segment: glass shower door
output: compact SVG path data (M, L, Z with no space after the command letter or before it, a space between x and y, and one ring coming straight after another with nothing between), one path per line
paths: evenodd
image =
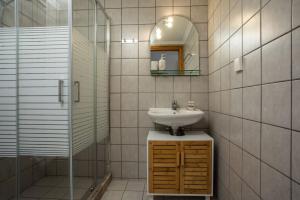
M18 171L19 199L39 199L43 198L56 199L69 199L70 190L69 153L69 82L70 34L69 23L68 0L18 0L18 42L17 46L18 50L18 151L19 168Z

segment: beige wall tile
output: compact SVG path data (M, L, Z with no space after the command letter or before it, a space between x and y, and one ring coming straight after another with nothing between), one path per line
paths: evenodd
M247 22L243 28L243 54L250 52L250 51L255 49L260 46L260 15L259 13L257 14Z
M138 5L139 1L137 0L122 0L122 7L138 7Z
M137 145L138 143L138 129L136 128L121 128L121 138L122 144L133 144Z
M247 86L256 85L261 83L261 51L262 50L258 49L245 56L243 59L243 86Z
M281 83L276 83L262 86L262 121L268 123L288 128L292 127L291 126L291 82L283 82Z
M155 8L139 8L139 24L151 24L155 23Z
M300 25L300 1L298 0L293 0L292 3L292 24L293 28L298 26L299 25Z
M259 158L260 156L260 147L261 129L261 125L260 123L248 120L243 120L243 148L251 154Z
M122 145L122 161L128 161L137 162L138 160L138 145Z
M156 6L173 6L173 0L156 0Z
M281 81L286 80L290 80L291 78L291 34L287 34L274 41L273 41L262 48L262 82L265 83Z
M290 181L287 177L281 174L267 165L263 163L261 165L261 195L263 199L268 200L275 200L290 199L291 196L290 189L291 186Z
M230 170L230 185L229 190L232 196L231 198L238 200L241 200L242 190L242 182L238 175L232 170Z
M262 124L262 145L261 154L261 158L270 165L277 169L288 176L290 176L290 165L291 157L290 159L291 145L291 131L287 129L279 128L274 126Z
M241 0L239 0L233 7L231 11L230 12L230 33L231 35L235 32L241 27L242 23L242 7ZM231 3L230 5L232 5Z
M207 22L208 20L207 10L207 6L193 6L191 9L191 18L192 22L196 23L197 22Z
M108 8L121 8L121 0L105 0L105 7Z
M260 193L260 160L245 152L243 154L243 174L242 176L243 178L252 189L253 190L258 194Z
M244 0L242 1L243 3L243 21L244 23L252 17L260 8L260 0Z
M154 7L155 5L155 0L139 0L139 7Z
M122 66L121 71L122 75L138 75L138 59L122 59Z
M262 43L266 44L265 43L290 30L291 28L291 0L282 1L280 0L271 0L262 10Z
M239 145L237 146L242 147L243 141L243 120L240 118L234 117L230 117L230 141L236 145Z
M122 24L138 24L138 8L125 8L123 9L122 10Z
M300 102L299 104L300 100L300 81L298 80L292 82L292 105L293 109L292 110L292 128L296 130L300 131Z
M251 87L243 88L243 117L247 119L258 121L262 120L261 119L261 86L253 86L255 87Z
M299 144L300 140L300 132L298 132L294 131L292 134L292 167L292 178L297 181L299 181L300 179L300 160L299 156L300 150Z
M292 78L300 78L300 57L298 56L300 53L300 28L299 28L292 32L292 74Z
M292 186L292 200L297 200L298 197L299 199L300 193L300 185L297 183L293 181Z

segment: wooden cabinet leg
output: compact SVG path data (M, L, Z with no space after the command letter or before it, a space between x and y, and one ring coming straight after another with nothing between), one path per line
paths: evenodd
M210 200L212 198L210 196L206 196L205 199L206 200Z

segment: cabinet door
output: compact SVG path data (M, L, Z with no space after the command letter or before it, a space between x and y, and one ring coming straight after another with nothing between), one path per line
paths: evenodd
M211 141L194 141L192 142L188 141L186 142L181 142L181 165L180 176L181 182L180 189L180 193L189 194L211 194Z
M180 174L179 169L180 171L180 142L160 141L151 141L148 145L148 156L149 156L148 160L149 164L148 163L149 170L148 168L149 176L149 185L148 185L150 193L164 193L175 194L180 192L180 185L179 180Z

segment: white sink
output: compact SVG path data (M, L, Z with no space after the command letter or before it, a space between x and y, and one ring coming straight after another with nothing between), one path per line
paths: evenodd
M204 112L200 110L193 110L181 109L173 110L170 108L150 108L148 112L148 114L154 123L155 123L172 127L173 131L176 132L178 128L184 126L193 124L199 121L200 121L204 114Z

